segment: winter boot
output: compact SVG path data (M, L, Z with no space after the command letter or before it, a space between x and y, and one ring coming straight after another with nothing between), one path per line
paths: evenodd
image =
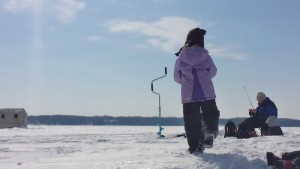
M199 146L195 149L193 149L189 148L188 151L190 154L196 155L203 154L205 147L204 149L203 143L199 143Z
M294 159L292 163L293 165L293 169L300 169L300 157L298 157Z
M293 166L292 161L278 160L276 161L275 161L273 165L273 169L293 169Z
M292 152L283 153L282 155L282 159L285 160L293 160L298 157L300 157L300 151L294 151Z
M203 138L203 143L205 148L212 148L214 143L214 139L217 138L217 137L219 133L219 112L208 112L212 114L209 116L208 116L203 113L203 118L202 125L204 140Z
M195 150L191 151L190 152L190 148L189 150L190 154L197 155L195 156L202 154L203 154L204 150L205 150L204 145L202 141L199 141L199 145Z
M206 148L212 148L213 146L214 139L215 139L217 134L214 134L216 133L209 131L211 132L207 132L207 130L204 134L203 146Z
M204 150L205 149L198 148L192 153L190 154L197 155L203 154Z
M275 161L272 165L272 168L275 169L285 169L283 168L284 166L284 161L280 160Z
M207 148L212 148L213 146L214 139L216 138L218 134L219 124L219 119L220 113L216 105L216 104L215 100L210 100L202 102L201 110L202 112L202 124L204 139L204 147Z
M203 153L205 149L203 141L203 139L199 141L199 145L197 149L198 149L199 152Z
M274 162L282 159L280 159L280 158L276 156L271 152L267 152L266 157L267 155L267 162L268 166L273 165Z
M188 151L191 155L192 154L197 150L195 149L189 148Z

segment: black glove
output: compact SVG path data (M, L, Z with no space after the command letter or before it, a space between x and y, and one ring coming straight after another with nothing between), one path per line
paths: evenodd
M250 117L255 116L255 113L249 111L249 115Z

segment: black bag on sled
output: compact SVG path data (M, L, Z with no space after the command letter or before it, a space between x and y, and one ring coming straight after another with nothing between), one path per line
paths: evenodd
M248 133L247 128L244 122L243 122L238 125L237 134L237 138L240 139L246 138L250 138L249 131Z
M225 131L224 138L229 137L236 137L237 129L236 125L235 124L232 120L228 120L228 121L225 126Z

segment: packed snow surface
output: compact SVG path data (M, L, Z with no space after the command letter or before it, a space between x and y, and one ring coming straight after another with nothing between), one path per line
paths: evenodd
M127 126L35 126L31 125L26 129L17 128L0 130L0 168L5 169L109 169L183 169L263 169L267 168L265 155L267 151L271 151L278 155L287 151L291 151L300 150L300 128L283 128L285 136L276 136L261 137L246 139L224 138L224 131L222 126L220 129L220 133L212 149L206 149L204 154L198 155L190 155L187 151L187 143L185 137L160 139L156 137L157 127ZM168 136L185 132L182 126L177 127L165 127L164 134Z

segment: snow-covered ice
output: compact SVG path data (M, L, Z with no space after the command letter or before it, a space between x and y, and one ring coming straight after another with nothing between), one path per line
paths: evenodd
M300 150L300 128L283 128L285 135L284 137L260 137L247 139L223 138L224 132L222 127L219 136L215 141L213 149L206 149L204 154L196 156L187 153L187 145L186 138L158 139L156 135L158 128L154 126L149 127L133 126L37 126L29 125L27 129L16 128L0 130L0 169L107 169L144 169L148 168L153 169L245 169L263 169L267 168L265 155L267 151L271 151L278 155L287 151L291 151ZM165 127L164 134L169 135L183 133L184 129L181 125L176 127Z

